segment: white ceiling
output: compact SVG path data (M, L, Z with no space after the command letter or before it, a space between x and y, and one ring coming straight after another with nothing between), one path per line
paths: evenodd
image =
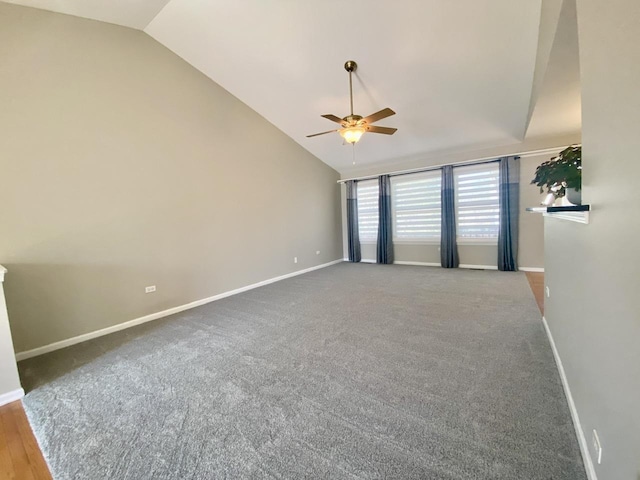
M101 21L143 30L170 0L3 0L4 2L42 9Z
M551 101L543 115L536 112L528 125L540 24L541 0L457 0L451 3L440 0L326 0L322 1L260 0L9 0L13 3L42 8L142 29L240 99L312 153L341 172L352 166L352 148L344 145L338 133L307 139L306 135L332 129L337 125L319 116L330 112L342 117L348 114L348 77L343 67L345 60L354 59L360 64L354 80L354 113L365 116L388 106L398 114L376 124L400 129L392 136L365 134L354 150L358 165L387 164L399 159L441 152L515 144L524 140L527 127L537 133L576 127L560 125Z
M354 86L354 111L366 116L387 106L398 114L377 124L399 128L394 136L366 134L356 147L357 164L381 162L429 151L450 149L464 145L513 143L524 136L536 54L540 1L524 0L458 0L454 2L427 0L397 2L364 0L310 2L249 0L238 2L194 0L174 0L146 27L146 32L214 80L263 116L308 150L339 171L352 163L352 149L336 134L307 139L306 135L333 129L335 124L321 118L321 114L332 113L342 117L349 113L348 76L342 66L347 59L357 60L359 66Z
M565 0L562 4L553 43L541 88L527 132L527 136L537 137L569 133L581 130L581 93L577 17L575 0Z

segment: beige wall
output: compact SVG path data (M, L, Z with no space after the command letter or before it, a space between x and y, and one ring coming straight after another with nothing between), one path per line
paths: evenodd
M0 259L10 271L5 286L16 351L22 351L79 335L284 274L341 258L340 196L336 172L318 160L241 102L142 32L103 23L0 3L0 162L2 199L0 206ZM144 294L146 285L157 285L157 293Z
M18 397L22 395L20 382L16 365L11 333L7 313L3 285L3 281L5 277L5 268L0 264L0 406L17 399L16 394L19 391Z
M522 267L544 267L544 223L542 215L526 212L526 207L538 207L546 195L539 193L539 187L530 184L534 177L537 166L556 155L548 153L521 158L520 179L520 207L518 263Z
M519 227L520 231L518 259L519 266L523 268L544 268L544 226L542 216L526 212L524 208L539 205L544 196L539 193L538 187L530 184L538 165L554 156L553 154L540 154L521 158L520 183L520 214ZM439 244L427 244L413 245L404 243L400 244L394 244L395 262L440 263ZM466 265L497 267L497 245L481 245L459 244L458 248L461 264ZM343 187L342 199L344 258L348 257L346 229L346 201ZM363 244L361 246L363 260L376 260L376 244Z
M640 3L636 0L577 0L581 73L583 130L583 202L591 204L593 208L588 226L550 218L545 219L546 282L552 295L545 302L545 314L563 364L592 458L596 458L591 440L593 430L597 429L603 450L602 463L594 467L600 480L637 480L640 476L640 307L639 282L640 251L637 246L640 233L638 218L640 163L639 159L640 63L636 59L640 58Z

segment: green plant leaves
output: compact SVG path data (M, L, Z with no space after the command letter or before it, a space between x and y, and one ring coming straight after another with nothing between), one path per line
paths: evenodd
M546 191L555 195L556 198L563 197L567 188L574 188L581 191L581 175L582 171L581 160L581 145L572 145L561 151L557 157L554 157L538 166L535 173L535 178L530 182L540 187L540 193L544 193L546 186Z

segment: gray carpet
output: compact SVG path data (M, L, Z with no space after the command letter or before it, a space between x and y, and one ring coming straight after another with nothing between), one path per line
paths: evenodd
M567 404L537 307L524 274L400 266L338 264L118 333L20 363L20 371L27 390L24 406L55 479L224 479L298 478L477 479L586 479Z

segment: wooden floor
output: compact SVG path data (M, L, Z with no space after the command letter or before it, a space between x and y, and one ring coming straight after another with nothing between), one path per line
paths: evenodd
M51 475L33 434L23 409L21 401L17 401L0 407L0 480L51 480Z
M526 275L535 298L539 308L542 314L544 314L544 273L532 272L526 272Z
M52 480L50 473L32 432L20 400L0 407L0 480ZM527 272L526 275L541 312L544 313L544 273Z

